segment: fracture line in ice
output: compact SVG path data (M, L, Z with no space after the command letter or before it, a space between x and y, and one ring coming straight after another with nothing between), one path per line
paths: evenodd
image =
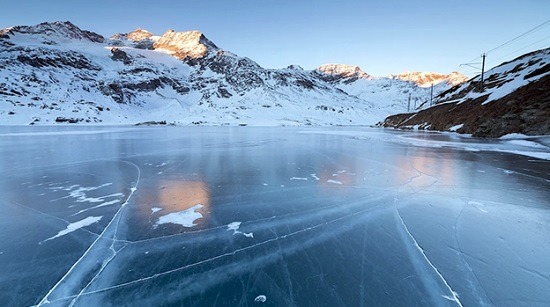
M128 203L131 198L137 189L140 180L141 174L140 168L136 164L126 161L122 161L133 165L137 169L138 173L137 179L135 185L131 189L131 191L126 200L119 209L114 215L102 232L84 253L71 267L65 274L46 294L43 298L38 304L38 306L45 304L51 303L49 300L49 296L60 286L63 281L69 277L70 273L74 271L78 264L82 262L84 258L88 255L100 239L104 238L104 234L109 231L111 226L115 220L119 221L121 213L123 209ZM76 301L81 294L82 294L82 290L78 295L74 296ZM107 238L112 240L111 248L112 246L114 237L112 238ZM114 255L109 259L109 261L113 259ZM102 269L106 266L107 262L102 268ZM118 230L118 222L116 226ZM93 277L96 278L97 274ZM116 230L114 234L116 236Z
M477 303L481 306L493 306L494 304L491 299L487 294L487 292L476 273L472 268L469 262L466 258L465 255L482 262L485 263L487 262L467 254L463 251L459 240L457 230L458 232L458 224L461 217L466 207L464 205L455 220L454 229L454 238L457 245L458 249L450 248L456 251L471 274L472 275L490 303L483 301L483 297L479 293L475 295L478 299ZM467 204L470 205L475 206L473 203L483 205L483 204L476 202L468 201Z
M413 242L415 246L420 252L423 256L423 257L426 261L432 268L444 283L445 285L451 293L451 297L444 295L443 297L452 301L456 302L459 306L463 306L459 299L458 295L450 286L446 280L436 267L433 264L429 259L422 248L420 246L417 241L411 233L406 225L399 212L398 210L397 212L397 216L398 216L400 221L406 232Z
M430 261L425 252L414 237L406 225L399 211L397 204L398 196L394 200L395 209L398 217L405 231L410 238L413 242L415 246L429 265L436 273L440 278L451 293L451 296L443 295L443 297L452 301L456 302L458 306L463 306L459 299L457 292L454 291L443 276L431 261ZM421 190L415 191L415 194L432 186L437 182L437 178L429 175L415 168L407 152L407 157L412 169L417 172L417 176L412 176L403 186L411 184L414 180L423 176L427 176L435 178L435 181L427 187Z
M72 301L69 307L73 307L74 305L80 297L88 288L101 274L110 262L114 259L118 252L125 248L128 245L125 245L117 251L114 248L115 240L121 218L121 215L119 215L117 220L115 229L113 233L113 239L109 248L112 252L111 256L104 260L101 267L92 279L88 282L86 286L82 288L78 294ZM123 204L121 208L117 213L122 212L123 207L128 204L128 202L132 195L137 189L138 184L140 179L141 173L140 167L133 163L128 161L123 161L130 164L134 166L138 171L138 177L135 186L131 188L131 192L127 199ZM115 220L114 216L112 221Z
M282 215L272 216L249 221L259 225L264 229L269 228L273 220L284 219L288 224L288 220L296 217L305 216L309 216L325 210L332 210L336 211L342 209L342 206L338 204L318 207L312 209L295 212ZM186 231L185 233L181 233L166 235L161 237L130 241L133 244L140 244L173 238L174 237L180 237L222 229L227 227L227 225L220 226L204 229L192 231ZM361 206L367 203L378 203L386 197L382 195L378 195L370 198L366 198L358 202L355 202L348 204L347 208L355 206ZM330 214L334 212L322 212L326 214Z
M206 259L190 264L170 270L154 274L153 275L130 281L116 285L79 294L80 295L91 295L125 287L153 279L183 270L226 257L235 255L235 254L261 246L266 244L290 237L337 222L369 211L373 211L374 208L371 207L340 217L296 231L247 246L239 249ZM74 297L74 296L59 298L57 301L68 299ZM383 207L382 205L376 207Z

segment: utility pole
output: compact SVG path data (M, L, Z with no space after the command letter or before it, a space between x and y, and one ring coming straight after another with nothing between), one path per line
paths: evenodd
M482 59L482 63L481 80L481 89L483 89L484 85L484 70L486 54L484 53L481 55Z
M431 87L430 98L430 107L433 106L433 83L431 83Z
M409 93L408 99L408 103L407 112L410 112L410 107L411 93Z

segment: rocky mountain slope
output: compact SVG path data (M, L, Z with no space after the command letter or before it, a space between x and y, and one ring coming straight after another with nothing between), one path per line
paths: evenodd
M415 113L394 115L387 118L380 124L386 127L411 128L445 131L455 131L483 137L497 137L511 133L520 133L530 135L541 135L550 134L550 48L529 53L491 69L485 73L485 80L482 85L480 75L464 83L456 86L440 94L436 99L437 105Z
M80 29L69 22L54 22L30 26L19 26L0 30L0 124L102 123L107 124L127 124L150 121L163 121L184 124L230 125L237 124L262 125L330 125L372 124L390 114L406 110L409 93L424 98L430 95L428 91L411 82L387 78L375 78L363 72L360 68L340 65L324 66L309 72L293 64L285 69L266 69L246 57L241 57L220 48L198 31L177 32L170 30L159 36L142 29L127 33L116 34L107 39L98 34Z

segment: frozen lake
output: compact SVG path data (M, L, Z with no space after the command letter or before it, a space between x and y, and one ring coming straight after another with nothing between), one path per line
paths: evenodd
M360 128L154 127L0 127L0 306L90 306L129 305L238 306L550 306L550 138L481 141L455 135Z

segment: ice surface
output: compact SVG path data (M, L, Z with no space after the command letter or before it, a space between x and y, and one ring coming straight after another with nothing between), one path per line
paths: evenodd
M549 155L549 137L512 137L490 141L444 133L411 132L365 128L255 128L163 127L115 129L108 127L0 127L0 186L0 228L0 304L8 306L32 305L75 306L135 305L233 306L259 304L262 296L272 305L381 306L550 306L550 255L549 236L550 163L532 155ZM66 130L101 131L105 133L62 133Z

